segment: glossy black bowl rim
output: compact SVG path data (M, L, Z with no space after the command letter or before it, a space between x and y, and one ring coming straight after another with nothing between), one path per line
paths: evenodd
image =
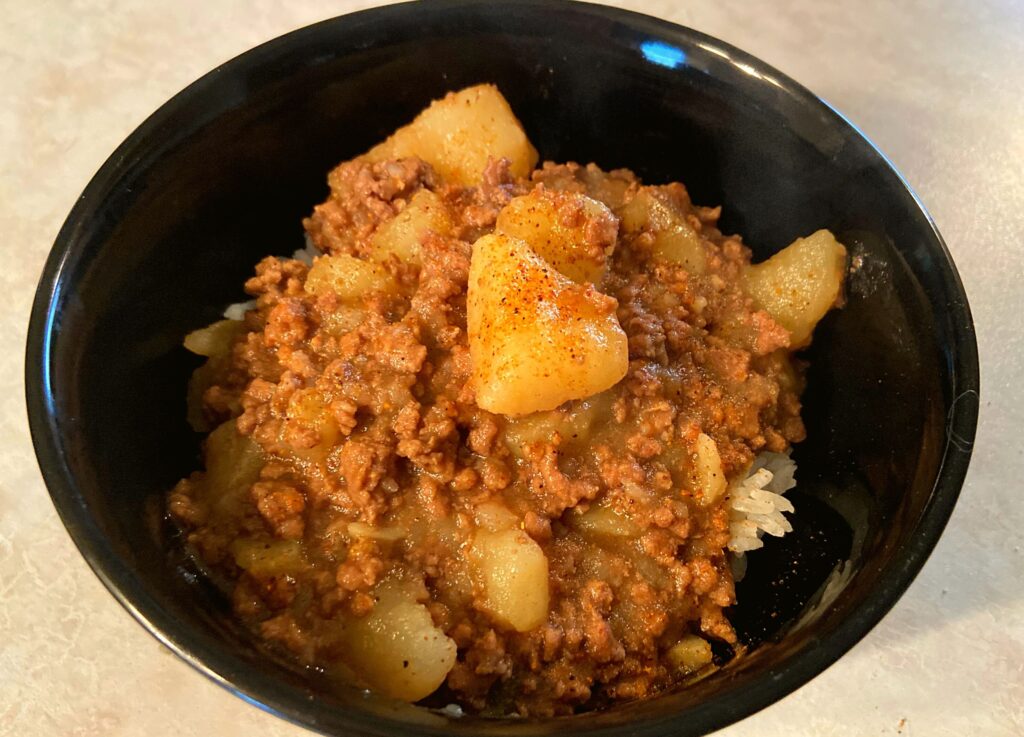
M103 195L118 176L144 156L151 133L221 77L287 53L299 52L308 39L335 32L342 25L375 22L383 25L400 15L434 14L471 6L483 10L487 0L434 0L429 3L405 3L366 10L322 21L273 39L222 64L171 98L131 133L93 176L60 230L44 268L33 303L27 341L25 375L28 416L37 458L51 498L64 524L86 561L121 605L158 640L204 675L251 703L301 726L320 731L330 728L316 716L323 707L311 703L305 692L245 666L240 660L191 631L183 630L146 592L144 586L100 532L82 501L62 448L50 391L50 344L67 263L81 245L78 237L84 225L103 205ZM724 693L687 709L686 726L660 718L630 723L629 734L705 733L747 717L796 690L841 657L879 622L913 581L935 546L953 510L967 472L977 423L979 379L977 347L969 305L960 278L936 225L906 181L871 141L830 105L782 73L748 54L706 34L642 14L588 3L559 3L561 10L614 22L680 46L699 44L712 47L734 65L763 74L800 103L820 110L873 150L906 195L907 203L928 223L948 305L947 319L954 327L950 371L954 399L947 421L947 439L933 493L897 563L881 573L874 591L814 647L798 653L751 685L739 701ZM352 715L347 728L370 735L418 730L365 713ZM515 6L541 12L551 7L551 0L515 0ZM618 726L592 729L589 734L611 734L622 730ZM423 734L445 734L443 728L420 726Z

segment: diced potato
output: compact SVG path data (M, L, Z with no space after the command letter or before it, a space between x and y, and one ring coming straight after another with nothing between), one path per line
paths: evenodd
M376 291L388 292L395 290L395 285L389 274L378 264L346 255L319 256L310 269L304 287L306 292L313 295L319 295L333 291L343 302L358 303L364 295Z
M264 577L288 575L294 575L307 564L299 540L265 540L249 538L238 538L231 543L230 550L237 565L244 570L257 577Z
M703 432L697 436L695 452L695 488L699 493L697 497L700 503L706 506L717 502L725 492L727 487L727 482L718 450L715 441Z
M185 348L195 354L209 358L206 362L195 370L190 378L186 398L188 423L196 432L208 432L213 428L204 411L203 395L210 387L224 380L226 374L230 367L231 348L235 341L246 333L245 323L240 320L221 320L187 334L184 340Z
M244 321L236 320L228 320L224 319L213 323L203 328L191 332L184 338L184 345L186 349L195 354L207 357L218 357L227 355L233 343L245 329Z
M453 228L451 216L442 200L430 190L422 189L413 196L405 209L392 219L382 224L373 236L374 257L380 260L386 259L388 255L393 254L403 261L417 264L420 260L420 243L430 230L442 236L450 235Z
M598 537L632 538L638 535L640 531L639 527L627 517L606 506L593 506L581 515L571 518L572 526L586 535Z
M204 447L204 455L206 471L205 486L214 506L227 511L247 495L250 486L258 480L260 472L265 462L262 450L251 438L238 433L235 420L230 420L218 426L207 438Z
M699 235L690 225L666 195L654 188L644 187L639 190L635 196L618 211L624 229L629 233L650 232L654 239L652 253L654 257L682 265L692 273L701 274L706 270L706 253Z
M695 635L687 635L667 650L666 656L670 664L683 674L694 673L712 662L712 652L710 644L704 639Z
M624 204L627 194L631 187L635 185L636 179L632 173L624 170L603 171L593 164L589 164L584 170L583 179L586 184L589 196L602 202L614 210Z
M548 561L541 547L521 529L508 529L496 532L478 531L473 542L474 564L483 585L485 610L498 621L520 632L529 631L539 626L547 619L549 600Z
M448 183L470 186L479 184L488 161L504 158L510 161L512 175L526 177L536 164L537 154L506 100L494 85L485 84L450 93L440 100L434 101L409 124L399 129L389 138L366 153L364 159L373 162L412 157L418 157L429 163Z
M620 208L626 202L627 194L637 181L635 175L627 170L614 170L605 172L596 165L591 163L583 167L571 164L563 165L544 166L532 175L537 182L552 190L582 193L603 203L613 210Z
M475 508L474 513L476 524L483 529L492 532L513 528L518 523L518 518L502 503L491 501L479 505Z
M609 392L602 392L583 401L545 412L537 412L524 416L508 418L505 425L504 438L506 445L516 457L522 458L526 447L533 442L549 442L556 432L562 437L561 448L566 449L585 447L591 436L591 428L601 425L609 420L613 398Z
M618 220L605 205L582 194L559 192L538 187L527 195L514 198L498 214L495 231L523 240L542 258L564 275L577 282L599 282L605 273L607 261L615 247ZM589 243L588 234L599 237L596 243Z
M587 195L605 204L613 210L623 205L630 187L636 182L635 176L630 172L623 170L603 171L594 164L589 164L580 171L580 179L585 184Z
M386 579L375 590L376 605L365 617L349 619L344 636L345 651L343 658L373 690L390 697L411 702L427 697L442 684L456 661L456 644L435 626L426 607L417 601L412 590L401 582Z
M337 422L322 393L312 388L306 388L295 391L289 399L286 423L297 423L316 432L319 441L311 448L294 448L296 455L312 460L320 460L334 445L338 438L339 430Z
M800 238L765 262L748 267L743 274L744 287L756 304L791 333L791 348L800 348L810 343L814 328L818 322L840 299L846 264L846 250L828 230L820 230L805 238Z
M628 367L628 344L615 315L616 302L588 285L575 284L533 253L523 241L499 234L483 236L473 247L467 298L468 337L473 369L472 381L479 407L499 414L520 415L553 408L569 400L587 397L611 387L625 375Z
M207 419L204 407L203 397L206 391L216 383L221 374L219 364L223 361L209 360L193 372L188 382L186 398L186 418L189 425L195 432L209 432L212 428L211 422Z
M356 329L366 317L366 310L346 305L340 305L322 316L321 327L334 335L339 336L346 334Z

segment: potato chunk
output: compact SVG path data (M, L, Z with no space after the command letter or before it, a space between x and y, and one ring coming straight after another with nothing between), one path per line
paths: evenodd
M820 320L839 300L846 266L846 250L828 230L820 230L807 237L798 239L766 261L749 267L744 271L743 280L746 290L757 305L791 333L791 348L801 348L810 343L814 328Z
M434 101L409 124L399 129L389 138L366 153L362 158L371 162L416 157L428 162L443 179L454 184L469 186L481 184L483 172L489 160L509 159L513 176L527 176L536 164L537 154L504 97L494 85L483 84L450 93L440 100Z
M494 413L520 415L553 408L569 400L587 397L611 387L625 375L628 367L628 341L615 316L616 301L596 291L591 285L577 285L540 258L523 241L496 233L480 238L473 247L467 297L467 317L470 354L473 365L472 379L478 406Z
M334 292L344 302L351 304L358 303L366 293L374 291L392 291L396 287L390 276L380 265L347 255L320 256L310 269L304 287L308 294L319 295L328 292Z
M611 421L613 397L611 392L605 391L579 402L574 402L550 411L536 412L522 417L508 418L504 431L505 446L518 458L523 458L529 445L539 442L550 442L557 432L561 438L560 449L568 452L587 447L592 435L592 431Z
M654 257L682 265L693 273L702 274L706 267L706 253L699 235L686 220L683 214L667 193L652 187L643 187L619 211L623 227L628 233L649 232L653 238L652 253Z
M632 192L638 185L635 175L630 171L622 169L605 172L592 162L584 167L575 164L557 165L546 163L531 176L549 189L582 193L605 204L615 212L622 207Z
M484 589L484 607L496 620L520 632L526 632L539 626L547 619L549 600L548 561L541 547L521 529L506 529L496 532L478 531L473 542L474 564Z
M189 381L186 400L188 424L197 432L208 432L214 427L205 411L203 398L206 391L212 386L223 381L230 368L231 348L235 341L246 334L245 321L225 319L215 322L203 328L190 332L184 339L185 348L196 355L205 356L209 359L194 371Z
M344 637L346 651L343 658L374 690L394 698L412 702L428 696L442 684L456 660L456 645L434 623L426 607L417 601L413 589L401 581L385 580L375 590L376 604L371 612L363 617L349 620Z
M632 520L608 506L595 505L585 512L576 516L570 517L570 522L573 527L588 536L599 538L634 538L640 534L641 530Z
M524 240L536 253L564 275L577 282L599 283L605 273L607 259L614 249L617 236L618 220L605 205L585 195L537 188L527 195L514 198L498 214L495 231Z
M478 505L474 510L475 522L479 528L493 532L514 528L518 522L518 517L503 504L496 501L489 501Z
M257 538L237 538L230 545L230 551L237 565L254 576L261 577L294 575L307 565L303 552L301 542L297 540L265 540Z
M338 424L323 393L313 388L303 388L294 392L288 400L286 417L282 427L281 440L287 444L288 430L300 428L304 431L301 435L311 443L301 447L292 447L292 451L296 456L312 461L322 461L335 444L339 434Z
M228 420L211 432L204 442L204 458L206 474L203 484L211 508L228 513L237 512L237 506L247 498L250 486L258 480L260 472L265 462L263 451L251 438L240 434L235 420Z
M186 335L184 342L185 348L194 354L210 358L226 356L229 352L232 344L245 330L244 322L237 320L230 320L226 319L217 321L203 328L193 331Z
M669 662L674 668L682 674L689 674L697 671L711 663L713 655L711 647L707 640L695 635L687 635L669 649L666 654Z
M429 190L424 189L417 192L411 199L407 207L395 217L381 225L374 235L372 242L374 249L373 258L384 261L391 253L406 262L420 263L420 245L424 237L431 231L443 236L450 235L453 228L452 219L445 205L439 196Z
M727 486L727 480L724 472L720 455L716 444L713 439L704 433L700 433L696 440L694 473L695 483L695 491L699 492L698 499L702 505L708 506L716 502L725 493Z

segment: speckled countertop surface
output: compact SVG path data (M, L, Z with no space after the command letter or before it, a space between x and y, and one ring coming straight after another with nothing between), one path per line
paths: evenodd
M944 536L917 581L884 621L836 665L788 698L719 734L723 737L910 735L1024 735L1024 453L1024 393L1019 384L1024 362L1024 285L1024 5L1018 0L867 0L845 3L810 0L640 0L620 4L694 27L733 43L783 70L837 106L891 157L933 213L952 251L971 299L981 348L982 412L975 454L963 495ZM256 44L311 22L373 4L354 0L222 0L0 0L0 243L5 255L0 284L0 736L74 735L80 737L134 735L291 736L309 734L231 696L185 665L136 624L92 575L57 519L37 469L24 416L22 362L29 305L40 270L61 222L95 170L129 132L170 96L214 66Z

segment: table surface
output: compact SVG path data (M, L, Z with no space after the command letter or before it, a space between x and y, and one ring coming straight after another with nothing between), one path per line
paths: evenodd
M745 49L795 78L839 108L889 155L927 204L950 246L971 300L980 341L983 391L979 432L967 484L947 530L916 582L880 625L828 671L782 701L718 734L722 737L789 735L1024 735L1024 560L1018 531L1024 526L1022 443L1014 435L1024 426L1024 394L1015 383L1024 364L1020 325L1024 308L1024 6L1016 0L817 2L813 0L663 0L619 3L693 27ZM24 413L22 361L30 301L40 270L61 222L93 173L122 139L163 102L201 74L253 45L309 23L376 3L348 1L200 0L0 0L0 229L4 253L11 257L0 277L0 735L193 735L295 737L308 733L242 702L192 670L138 626L93 576L71 542L52 507L36 466Z

